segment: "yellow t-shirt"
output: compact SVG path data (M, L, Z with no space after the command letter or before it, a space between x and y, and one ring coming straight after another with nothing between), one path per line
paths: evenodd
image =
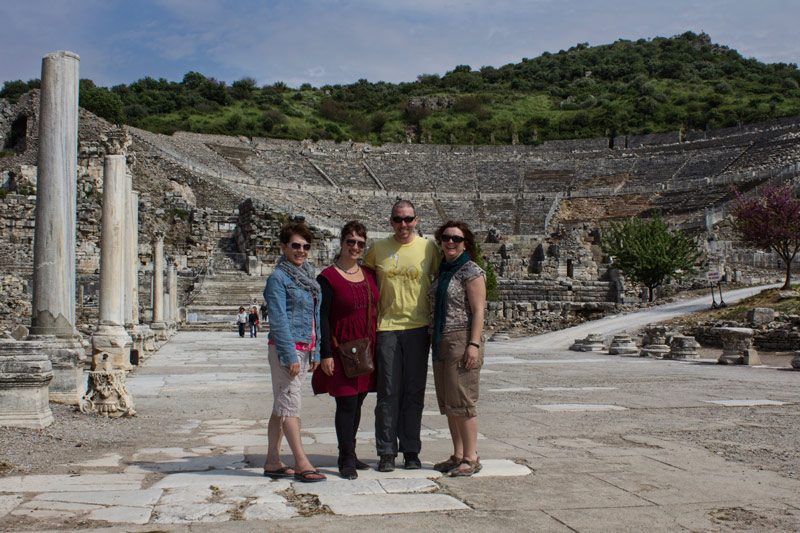
M365 255L364 264L376 271L380 293L378 331L402 330L428 326L429 322L429 309L427 292L430 287L433 275L437 272L440 260L440 254L436 245L430 240L416 236L412 242L407 244L398 243L392 235L374 243Z

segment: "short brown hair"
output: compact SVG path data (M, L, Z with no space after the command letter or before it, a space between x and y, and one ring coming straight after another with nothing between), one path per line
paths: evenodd
M348 222L342 227L340 235L340 243L343 243L346 237L353 233L367 240L367 230L365 225L359 221L353 220Z
M476 243L474 235L467 224L463 222L449 220L440 226L435 233L435 240L441 244L441 237L445 230L448 228L454 227L460 229L463 234L465 247L468 254L473 261L477 261L478 257Z
M411 208L416 216L416 209L414 205L411 201L403 199L398 199L393 205L391 211L392 216L396 209L403 207L407 207Z
M284 225L280 230L279 237L280 242L285 245L288 244L291 239L295 234L305 239L310 245L313 241L313 235L305 223L299 222L291 222Z

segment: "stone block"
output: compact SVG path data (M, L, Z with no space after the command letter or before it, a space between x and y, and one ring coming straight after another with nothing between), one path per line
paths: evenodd
M743 363L746 365L753 366L761 365L762 363L756 349L751 348L744 351L743 355L744 359Z
M757 308L753 308L747 311L746 317L749 324L755 326L767 324L774 319L775 314L774 309L758 307Z
M609 347L608 353L612 355L639 355L639 350L632 338L627 335L615 335Z
M27 328L19 324L11 333L11 337L18 341L21 341L28 337L29 332Z
M53 423L53 417L49 405L49 385L54 375L50 360L43 354L32 353L25 355L0 355L0 426L41 429ZM6 354L8 345L26 344L15 341L0 341L0 353Z
M695 359L699 357L697 350L700 346L693 336L673 335L670 344L670 352L663 357L676 360Z

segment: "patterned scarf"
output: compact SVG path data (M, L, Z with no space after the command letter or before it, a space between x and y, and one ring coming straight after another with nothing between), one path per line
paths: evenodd
M315 278L313 267L305 260L300 268L292 262L288 260L285 256L281 256L276 263L276 268L281 270L289 276L298 286L311 293L312 297L318 301L321 293L321 289Z
M450 282L455 272L471 259L468 253L465 250L453 263L444 261L440 264L438 272L438 287L437 285L434 307L434 320L432 346L433 352L433 361L440 361L439 348L439 344L442 339L447 311L447 293Z

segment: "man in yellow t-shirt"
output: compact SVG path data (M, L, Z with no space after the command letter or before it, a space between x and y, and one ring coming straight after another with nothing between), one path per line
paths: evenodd
M375 413L376 448L380 458L378 471L393 471L398 450L404 454L404 468L409 469L421 468L419 453L421 449L420 432L428 365L429 339L428 331L429 315L427 292L440 261L439 250L432 241L417 236L414 231L418 221L413 203L400 199L392 208L390 220L395 235L375 242L365 255L364 264L375 270L380 291L379 314L375 352L377 372L377 402Z

